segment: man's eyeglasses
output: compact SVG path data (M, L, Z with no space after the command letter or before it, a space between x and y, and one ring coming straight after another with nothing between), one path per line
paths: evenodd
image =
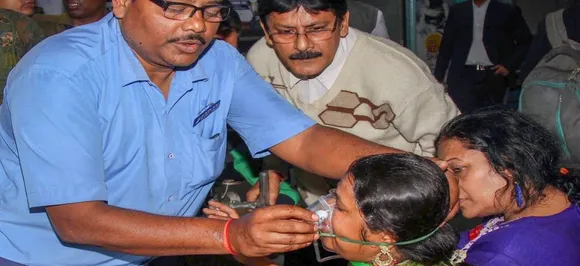
M268 33L273 42L283 44L291 43L295 42L299 35L304 35L310 40L314 42L323 41L327 40L331 38L338 25L339 19L336 19L334 23L332 28L324 27L316 27L309 29L307 29L304 33L300 33L295 30L284 30L272 33Z
M170 19L177 20L186 20L190 18L198 11L200 11L205 21L210 22L220 22L225 21L228 17L231 11L231 7L227 5L215 4L208 5L200 7L195 6L190 4L178 2L173 2L161 0L149 0L151 1L162 8L163 8L165 17Z

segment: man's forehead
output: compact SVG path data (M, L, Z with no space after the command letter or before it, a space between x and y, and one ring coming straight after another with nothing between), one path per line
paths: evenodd
M279 13L275 12L271 14L268 19L269 22L274 25L279 25L295 27L301 26L306 27L311 26L317 24L328 23L332 23L335 17L334 13L330 11L318 11L316 12L312 11L308 11L302 7L300 7L295 10L283 13Z

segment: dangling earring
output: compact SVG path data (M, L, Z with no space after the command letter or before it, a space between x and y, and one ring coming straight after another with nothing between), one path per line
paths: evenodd
M380 253L374 258L372 262L374 266L391 266L396 264L396 262L392 256L388 247L384 246L380 246ZM384 255L385 257L386 255L387 259L387 261L383 260Z
M517 206L520 208L523 206L524 202L522 190L520 186L517 182L514 183L514 187L515 193Z

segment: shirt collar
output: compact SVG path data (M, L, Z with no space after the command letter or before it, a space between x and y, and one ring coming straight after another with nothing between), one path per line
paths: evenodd
M108 17L108 21L111 32L111 39L118 44L120 61L119 62L120 80L123 87L136 82L150 81L150 79L141 63L122 35L118 21L111 13L107 15ZM203 56L211 47L211 44L195 63L189 67L185 68L177 69L175 77L179 77L178 83L189 81L195 82L209 79L203 68L201 60Z
M476 4L473 0L472 3L473 8L478 9L482 9L487 10L488 7L490 2L492 1L490 0L485 1L479 8Z
M205 70L203 62L202 63L201 59L204 55L202 54L196 63L186 68L180 68L176 69L176 74L174 78L181 78L176 82L190 83L209 80ZM211 45L205 49L210 49Z
M215 43L214 39L206 48L202 54L201 53L199 57L191 66L183 68L178 68L176 74L180 73L185 74L184 77L188 77L191 82L195 82L208 80L208 76L206 72L206 68L207 60L203 59L206 57L211 58L211 55L206 55L212 51L210 51ZM212 59L207 59L210 60Z
M357 38L352 28L350 28L348 35L340 40L339 46L333 60L329 66L318 76L310 80L315 80L319 81L322 85L328 89L332 86L338 77L347 59L347 58L355 43ZM299 82L302 81L296 77L289 71L289 80L292 88Z

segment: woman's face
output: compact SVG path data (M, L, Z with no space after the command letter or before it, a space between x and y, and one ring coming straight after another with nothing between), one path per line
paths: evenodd
M466 146L462 141L455 139L446 139L441 142L438 148L438 154L439 158L448 162L449 167L446 173L448 177L453 177L458 181L459 187L459 203L462 213L465 218L483 217L500 214L509 201L511 193L502 193L507 182L504 178L494 171L484 154L476 150L466 148Z
M360 241L385 242L381 234L374 234L367 229L361 214L356 205L354 196L353 185L353 178L350 174L341 180L336 190L336 203L331 220L333 230L336 235ZM322 237L322 243L326 248L339 254L347 260L367 262L372 260L379 252L379 248L374 246L365 246L357 244L348 243L335 238ZM362 237L361 232L366 232L364 241Z
M361 213L356 204L354 193L354 177L349 174L341 180L336 190L336 203L331 220L332 228L334 234L354 240L370 242L389 243L394 242L393 237L388 234L380 232L372 232L368 229ZM344 258L353 261L367 262L373 260L380 250L377 246L369 246L349 243L335 238L322 237L322 242L326 248L339 254ZM453 217L456 212L458 188L457 183L454 178L448 176L447 180L450 187L450 214L449 219Z
M2 0L4 1L0 1L0 8L8 9L21 13L25 15L32 15L34 12L35 4L35 0Z

